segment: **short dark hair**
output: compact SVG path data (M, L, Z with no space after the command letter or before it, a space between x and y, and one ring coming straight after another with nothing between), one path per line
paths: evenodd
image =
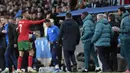
M69 18L73 17L72 16L72 14L70 13L66 13L66 17Z
M82 14L86 16L90 13L87 12L83 12Z
M121 8L117 8L124 13L126 12L126 8L124 7L119 7Z
M46 18L45 23L50 22L51 22L48 18L47 20Z
M115 20L115 15L113 14L109 14L109 16L108 16L111 20Z

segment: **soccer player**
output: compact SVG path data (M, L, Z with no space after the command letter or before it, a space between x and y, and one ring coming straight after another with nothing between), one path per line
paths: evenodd
M18 38L18 47L19 53L18 62L17 71L18 73L23 71L21 71L21 66L24 53L24 51L28 51L29 54L28 59L28 72L34 73L37 71L32 68L32 62L34 53L34 49L33 51L32 46L29 40L30 39L29 36L29 31L30 33L29 27L33 24L39 24L43 22L44 22L44 20L36 21L29 20L30 14L26 11L27 12L23 12L23 19L19 21L18 26L19 35Z

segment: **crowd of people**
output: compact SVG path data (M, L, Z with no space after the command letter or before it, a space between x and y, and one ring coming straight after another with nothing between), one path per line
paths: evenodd
M98 14L96 18L96 23L93 19L93 16L87 12L82 13L81 18L83 21L83 29L81 33L83 35L80 35L80 30L77 22L72 18L72 14L68 12L74 8L74 9L78 9L86 7L102 7L112 5L116 5L116 0L114 4L109 4L109 2L105 0L105 1L106 2L102 3L101 4L102 0L99 0L87 3L87 1L82 3L83 0L77 0L77 1L74 7L71 7L72 0L68 1L70 0L65 0L63 1L59 0L55 0L51 2L50 0L24 0L16 1L18 0L13 1L9 0L1 0L0 9L0 71L2 71L2 73L8 73L12 67L13 66L16 71L16 72L20 72L24 71L20 68L27 68L27 71L32 72L36 72L36 71L33 67L33 57L35 54L35 45L34 43L35 39L34 35L38 34L33 32L39 30L40 32L40 37L42 37L46 36L50 44L50 46L52 57L52 61L51 66L52 66L56 67L54 68L59 71L61 66L62 52L61 48L63 47L64 56L66 68L67 68L66 72L76 72L77 70L77 64L74 53L76 49L76 46L79 44L80 40L82 41L84 50L85 64L83 71L84 72L88 72L89 62L90 56L91 54L93 58L95 63L96 68L95 69L96 72L100 72L101 70L97 56L98 54L100 60L102 64L102 71L105 72L117 71L117 47L121 46L121 54L128 63L128 68L126 72L130 73L130 66L129 43L130 19L130 12L129 12L123 7L119 8L118 11L118 16L122 17L121 18L117 23L115 14L109 14L108 16L104 14ZM59 23L59 18L56 17L57 13L58 14L63 12L67 12L65 18L65 20ZM47 27L47 32L43 26L43 22L45 23ZM15 16L19 10L22 10L20 14L16 17ZM71 61L73 65L73 70L71 67ZM22 65L26 65L28 61L28 65L22 67ZM23 51L26 51L30 54L27 54ZM119 44L119 40L120 38L120 44L122 45L117 45ZM95 50L95 49L97 49L97 54ZM79 5L83 5L84 6L79 6ZM59 49L60 47L60 50L56 50Z
M102 7L117 5L117 0L114 0L114 2L110 0L111 1L107 0L74 0L76 1L70 0L24 0L16 1L18 0L13 1L9 0L1 0L0 3L0 15L7 15L7 14L13 17L18 11L18 10L23 9L29 10L33 16L34 15L38 16L40 15L42 16L43 15L45 16L48 12L49 11L53 11L55 13L67 12L71 10L80 9L88 7L89 8Z

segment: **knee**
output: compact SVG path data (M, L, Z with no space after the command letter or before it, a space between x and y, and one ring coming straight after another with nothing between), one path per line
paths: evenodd
M23 57L24 53L20 51L19 54L20 57Z
M23 54L19 54L20 57L23 57Z
M29 52L30 57L31 56L34 56L34 51L33 50Z

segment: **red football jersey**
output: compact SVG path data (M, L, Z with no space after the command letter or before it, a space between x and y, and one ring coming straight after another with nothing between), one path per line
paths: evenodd
M29 41L29 40L30 26L33 24L39 24L45 21L43 20L38 21L26 20L21 20L20 22L19 20L18 26L18 30L20 34L19 34L18 38L18 42L23 41Z

